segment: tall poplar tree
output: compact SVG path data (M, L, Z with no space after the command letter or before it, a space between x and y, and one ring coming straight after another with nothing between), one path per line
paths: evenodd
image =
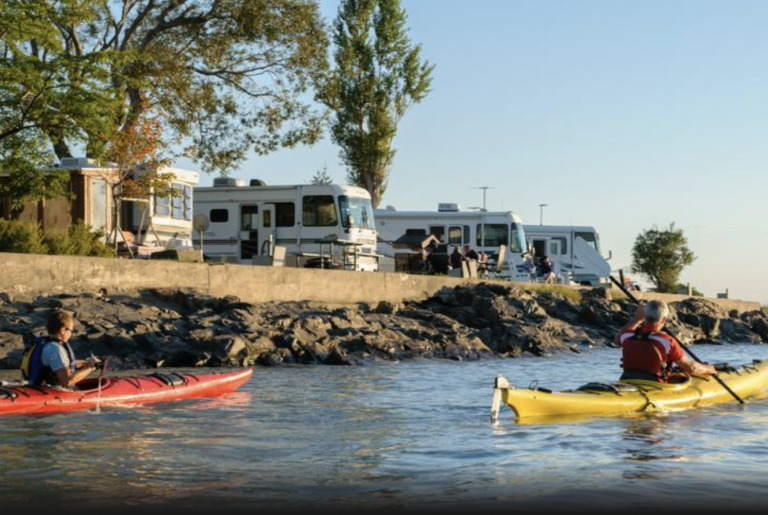
M332 139L340 148L340 156L348 170L348 182L369 190L374 208L378 206L386 190L389 174L395 155L392 145L399 123L411 106L423 100L430 91L434 66L420 58L421 46L412 44L408 36L406 26L407 16L399 0L342 0L334 25L335 65L319 98L333 111Z

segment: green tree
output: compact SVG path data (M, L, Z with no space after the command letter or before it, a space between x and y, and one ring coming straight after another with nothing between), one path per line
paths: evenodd
M328 185L333 184L333 178L329 174L327 165L324 165L322 168L317 170L310 181L310 185Z
M204 171L227 171L253 151L265 154L280 148L315 142L320 136L324 115L306 102L306 94L326 72L328 40L316 0L1 0L0 5L0 143L0 157L28 144L48 150L48 160L72 156L73 148L81 145L89 157L101 158L112 135L129 130L144 117L159 117L167 145L183 148L183 153L198 162Z
M373 207L378 206L386 190L389 174L395 155L393 144L399 123L411 106L423 100L430 91L434 66L420 58L421 45L413 45L408 37L406 26L407 15L400 5L400 0L342 0L334 26L335 66L318 98L333 111L332 139L340 148L340 156L348 170L348 182L370 191Z
M661 229L654 227L639 234L632 249L632 267L634 271L643 275L653 283L657 292L666 293L674 293L679 283L679 278L683 269L693 263L696 258L692 251L688 248L687 241L682 230L676 229L673 222L667 229Z

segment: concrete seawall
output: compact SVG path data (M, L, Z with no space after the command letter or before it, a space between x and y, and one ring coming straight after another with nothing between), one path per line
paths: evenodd
M394 273L362 273L309 269L263 267L239 265L206 265L165 261L150 261L0 253L0 290L22 298L42 294L94 292L104 289L111 291L133 291L150 288L166 288L195 289L217 297L233 295L248 303L313 301L331 304L350 304L363 303L375 305L381 302L399 303L408 300L426 299L441 289L480 281L446 277L422 276ZM728 299L708 299L726 309L741 312L760 310L760 303ZM670 302L684 300L687 296L641 293L637 296L644 299L657 298ZM547 288L547 285L526 284L527 289Z

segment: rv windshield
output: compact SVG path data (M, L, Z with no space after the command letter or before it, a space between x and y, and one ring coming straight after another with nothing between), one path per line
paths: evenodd
M356 198L345 196L339 196L339 203L343 227L350 228L350 220L351 222L351 227L359 229L374 229L374 223L373 210L369 199Z
M526 244L526 239L524 230L522 224L512 223L511 226L511 233L510 252L517 253L522 253L527 251Z
M574 237L579 237L585 240L585 242L591 246L596 252L600 253L599 239L598 235L593 232L576 232Z

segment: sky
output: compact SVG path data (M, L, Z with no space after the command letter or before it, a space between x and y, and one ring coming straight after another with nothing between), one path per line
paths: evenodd
M403 117L394 144L397 153L382 206L419 210L436 209L439 202L455 202L465 208L482 205L482 186L487 186L487 209L516 211L528 225L540 223L542 211L545 225L593 225L600 233L604 251L612 251L611 267L629 269L633 242L643 230L673 224L683 230L697 259L680 277L710 297L728 290L731 297L768 303L768 274L759 267L768 260L768 115L768 31L768 1L648 0L641 2L610 0L404 0L411 40L422 45L422 56L436 66L431 94ZM324 165L336 182L346 182L346 170L328 136L320 144L250 158L230 176L263 179L269 184L305 183ZM324 18L330 23L336 15L339 0L319 0ZM213 176L202 176L201 185L211 185Z

